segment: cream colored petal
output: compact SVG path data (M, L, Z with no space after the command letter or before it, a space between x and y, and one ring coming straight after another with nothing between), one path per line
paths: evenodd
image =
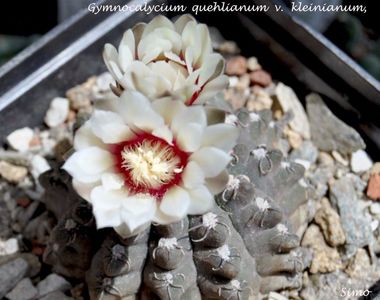
M125 91L121 96L120 106L121 112L125 120L131 128L137 127L145 131L152 131L156 128L160 127L164 125L164 121L162 117L157 113L153 110L150 101L146 97L139 93L135 91Z
M104 189L108 191L111 190L117 190L121 189L124 185L124 180L122 176L115 173L112 173L108 172L101 175L101 183Z
M138 45L141 39L141 38L146 26L146 23L144 23L140 22L142 23L137 23L132 29L132 30L134 37L135 41L135 45ZM139 59L137 56L136 59ZM137 54L135 51L135 55Z
M120 211L118 210L114 209L112 210L93 210L93 213L95 217L96 223L97 228L99 229L103 228L119 226L122 223L121 218Z
M193 215L198 215L203 214L210 211L214 206L215 204L214 197L207 188L203 185L200 186L194 189L189 189L188 192L190 196L190 205L188 210L188 214Z
M183 151L188 152L193 152L199 149L200 148L203 134L204 128L202 125L194 123L187 123L189 124L184 124L184 126L180 127L176 136L176 140L178 145Z
M66 170L72 177L80 181L88 183L94 182L100 179L102 174L109 169L114 165L114 161L112 155L108 151L101 149L97 147L90 147L76 152L72 155L69 158L65 163L62 168Z
M206 185L212 194L216 195L222 192L226 186L226 183L227 185L229 179L229 175L227 171L225 170L215 177L207 178L206 179Z
M174 30L174 24L166 17L162 15L159 15L154 18L145 26L142 36L142 38L144 38L153 31L157 29L158 28L166 28L172 30Z
M128 29L124 34L119 46L118 53L119 51L119 62L122 72L126 72L128 67L135 58L135 41L133 33L131 29Z
M155 111L164 118L166 124L170 125L172 123L173 117L180 113L181 111L185 110L186 107L182 102L174 100L170 98L163 98L152 102L152 106Z
M131 233L136 233L137 229L146 227L144 225L150 224L156 212L157 206L155 198L151 196L142 194L136 194L138 195L131 196L123 202L123 207L121 212L123 221L129 229Z
M227 76L223 75L222 75L215 78L206 84L198 97L194 103L195 104L203 104L215 96L221 91L222 91L226 88L227 88L229 81Z
M120 44L119 47L119 63L121 71L124 73L127 71L130 65L133 61L133 56L130 50L127 45L123 44Z
M122 118L117 114L113 112L99 110L95 110L89 121L91 126L91 128L95 135L100 138L104 143L111 144L122 142L130 139L135 136L128 126L124 122Z
M173 218L178 221L179 221L187 215L188 208L190 204L190 200L188 192L184 189L180 187L176 186L167 191L163 198L159 207L160 211L161 211L166 215Z
M153 130L152 132L152 136L153 135L160 138L164 139L168 144L172 144L173 140L173 134L171 130L169 129L167 125L163 125L165 126L162 126Z
M196 162L202 169L204 173L206 178L211 177L217 176L221 172L222 172L230 161L231 160L231 156L225 152L217 148L213 147L204 147L194 153L190 156L190 160Z
M74 189L78 194L80 196L84 199L90 202L91 202L91 193L92 189L100 185L100 182L98 181L91 183L89 183L81 182L75 179L72 180L72 185Z
M196 188L204 183L204 175L203 171L199 165L195 162L194 161L190 161L186 166L183 172L182 177L183 184L185 188L190 189Z
M240 130L236 126L228 124L216 124L206 127L204 132L202 140L202 146L213 146L228 152L234 147L239 136Z
M116 80L120 82L122 81L123 74L122 73L120 67L118 63L118 53L116 49L113 45L107 43L104 47L103 54L103 58L106 65L109 71L114 78Z
M177 32L181 34L185 27L187 23L191 21L195 21L194 17L193 17L189 14L185 14L183 15L182 15L175 21L174 26Z
M192 107L187 107L186 109L175 115L172 121L171 125L172 131L176 134L181 127L185 124L191 123L195 123L200 125L203 127L205 127L207 123L207 119L205 109L201 106L190 106Z
M90 196L94 211L103 210L111 210L116 209L119 211L119 215L123 204L126 200L128 198L128 194L126 190L122 189L116 190L108 190L101 186L96 186L92 191Z
M158 208L156 211L155 215L153 218L152 222L157 224L164 225L170 224L173 223L178 222L178 218L176 217L170 216L165 214Z
M215 53L212 53L205 58L205 62L204 63L200 69L200 72L198 82L199 85L202 86L207 82L210 81L223 73L224 69L224 61L223 57L219 54Z
M95 135L91 129L91 127L89 121L88 121L78 129L75 133L74 140L73 145L74 143L74 149L78 151L89 147L94 146L101 148L106 148L106 145Z

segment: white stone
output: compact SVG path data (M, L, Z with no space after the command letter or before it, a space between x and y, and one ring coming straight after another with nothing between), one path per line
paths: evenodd
M13 238L11 238L6 241L4 241L0 239L0 256L10 255L15 253L19 251L19 248L17 239Z
M69 112L69 100L65 98L57 97L53 99L47 112L44 120L46 124L50 127L55 127L60 125L63 124L67 117Z
M380 204L378 203L374 203L372 204L371 204L369 208L370 212L374 215L379 215L380 213Z
M304 138L309 140L311 135L310 132L310 127L308 119L305 110L294 91L289 87L280 82L276 87L275 91L276 97L284 113L285 112L292 111L294 117L289 123L290 127Z
M371 230L374 231L378 228L379 224L379 221L375 219L375 221L374 219L371 223Z
M268 300L288 300L288 298L278 293L274 292L270 292L268 296Z
M239 80L240 79L236 76L230 76L229 79L229 85L230 87L234 87L238 84Z
M262 68L260 64L258 63L258 59L255 57L251 57L247 60L247 64L248 70L253 71L260 70Z
M364 172L368 170L372 167L373 163L372 161L366 152L362 150L359 150L351 154L351 167L352 171L356 173L360 173Z
M25 128L18 129L14 131L10 134L7 137L7 141L10 146L14 149L23 152L28 150L29 149L31 140L33 139L34 133L32 129L28 127L23 127Z
M50 166L47 161L43 156L39 155L34 155L31 160L31 172L34 178L38 178L40 174L44 173L45 172L50 169Z

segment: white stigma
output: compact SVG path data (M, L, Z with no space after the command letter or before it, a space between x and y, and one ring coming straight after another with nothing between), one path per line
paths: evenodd
M217 224L217 215L211 212L207 213L202 216L202 223L204 227L209 228L215 228Z
M158 243L158 247L166 248L166 249L170 250L175 248L176 245L177 247L177 239L175 238L160 238L159 242Z
M150 188L158 188L162 185L170 182L176 174L183 172L182 168L178 168L178 164L180 163L180 159L174 153L170 146L161 144L162 143L146 140L137 145L130 146L123 149L121 154L122 160L122 167L129 171L131 175L131 178L135 184Z

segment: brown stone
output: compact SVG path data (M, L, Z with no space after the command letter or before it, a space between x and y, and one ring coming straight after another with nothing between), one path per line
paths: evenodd
M315 222L319 225L321 229L325 239L331 246L335 247L341 245L345 243L345 237L343 229L341 225L340 218L338 214L332 207L329 202L327 198L323 198L321 201L321 207L316 213L315 218Z
M314 274L319 273L324 273L333 272L342 269L343 265L338 251L334 248L328 246L325 241L322 233L317 225L313 224L309 226L304 235L302 242L302 246L306 247L310 247L313 251L313 259L310 268L310 273Z
M271 75L267 72L263 70L258 70L250 73L250 77L252 84L256 84L264 87L268 86L272 83L272 79Z
M5 179L10 182L14 183L18 183L22 181L27 175L28 171L26 167L21 166L17 166L9 163L5 161L0 161L0 175Z
M380 200L380 174L372 174L370 177L368 182L367 193L366 193L368 198L374 200Z
M229 75L237 75L239 76L245 74L247 71L247 61L245 57L241 56L236 56L229 59L228 60L226 66L226 74Z
M16 201L16 203L20 206L24 208L28 207L30 205L31 201L29 198L23 197L22 198L18 198Z

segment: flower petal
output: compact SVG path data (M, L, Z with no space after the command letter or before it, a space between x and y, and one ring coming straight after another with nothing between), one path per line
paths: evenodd
M190 205L188 210L188 214L192 215L196 215L203 214L211 210L215 204L214 197L207 188L203 185L202 185L194 189L188 190L190 197Z
M187 213L190 202L189 194L186 190L180 187L176 186L167 191L162 200L159 209L165 214L173 218L178 221L185 217Z
M199 165L195 162L194 161L190 161L186 166L183 172L182 176L183 184L185 188L190 189L197 187L202 184L204 183L204 175L203 171Z
M169 127L165 125L163 126L162 126L153 130L152 132L152 136L153 135L160 138L164 139L168 144L172 144L173 140L173 135L172 131L168 128Z
M127 71L128 67L134 59L135 55L135 41L133 33L131 29L128 29L124 34L119 46L118 53L119 51L119 61L120 67L123 72Z
M227 171L225 170L215 177L207 178L206 179L206 185L210 191L211 193L215 195L220 193L223 191L227 184L229 179L229 175Z
M152 105L153 109L163 117L165 121L165 124L171 124L174 116L175 116L185 109L186 107L182 102L174 100L170 98L162 98L164 99L159 99L155 101L153 101Z
M101 182L104 189L108 191L111 190L117 190L123 187L124 183L124 180L122 176L114 173L103 173L101 177Z
M122 190L116 190L108 191L102 186L98 186L93 189L91 193L91 201L93 208L93 212L96 220L97 228L112 227L119 226L122 222L120 209L123 201L127 198L127 193Z
M176 140L179 146L183 151L188 152L193 152L199 149L201 145L202 138L204 129L200 124L193 123L189 123L181 127L180 128L176 136Z
M225 152L217 148L213 147L204 147L194 153L190 156L190 160L196 162L202 169L204 173L206 178L211 177L217 176L227 165L231 161L231 156Z
M90 125L89 121L86 121L75 133L74 140L73 145L74 143L74 149L77 150L81 150L88 147L95 146L101 148L106 148L106 145L95 135L91 129L91 125Z
M121 213L123 222L128 226L130 233L136 233L137 228L146 228L146 225L150 224L156 212L157 206L156 199L150 195L142 194L138 194L133 196L129 196L123 203Z
M150 101L146 97L139 93L135 91L125 91L121 96L120 114L122 113L126 122L131 126L136 126L141 129L145 131L152 131L156 128L164 125L164 121L162 117L153 110Z
M171 127L175 135L178 131L183 125L183 124L194 123L201 125L202 127L206 127L207 123L207 119L205 109L201 106L191 106L177 114L174 117L171 124Z
M104 47L103 54L103 58L106 65L109 71L115 79L116 80L120 82L122 81L122 77L123 77L122 73L118 64L118 53L115 47L114 46L110 44L106 44Z
M140 226L133 231L131 231L127 224L124 223L119 226L115 227L114 228L114 229L118 235L125 239L130 237L135 236L141 233L145 230L150 226L150 223L146 223Z
M102 139L103 143L111 144L118 143L132 138L135 136L128 126L124 124L123 120L117 113L106 111L99 110L95 110L92 116L89 121L92 129L95 135Z
M205 62L204 63L200 69L200 72L198 82L199 85L202 86L207 82L210 81L223 73L224 69L224 61L223 57L219 54L215 53L212 53L205 58Z
M223 150L227 152L231 150L236 144L236 142L239 136L239 129L235 126L227 124L217 124L206 127L202 141L202 146L213 146Z
M81 182L75 179L72 180L72 185L74 189L78 194L78 195L89 202L91 202L91 193L92 189L100 185L100 182L98 181L91 183L89 183Z
M193 17L189 14L185 14L183 15L182 15L175 21L174 26L176 30L178 33L182 33L187 23L191 21L195 21L194 17Z
M88 183L94 182L100 180L101 174L111 167L113 166L114 162L112 156L108 151L101 149L97 147L89 147L76 152L72 155L69 158L65 163L62 168L66 170L72 177L80 181Z
M198 97L195 101L194 104L202 104L214 97L216 95L227 87L229 82L228 77L224 75L215 78L206 84Z

